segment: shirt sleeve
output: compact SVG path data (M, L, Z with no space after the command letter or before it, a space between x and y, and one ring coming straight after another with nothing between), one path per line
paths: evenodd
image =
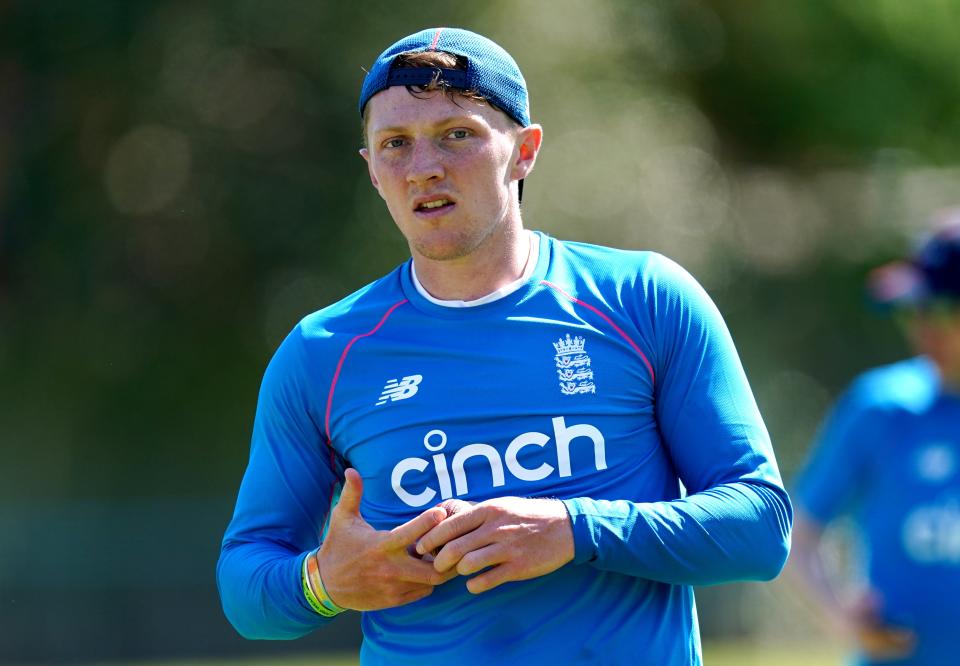
M340 479L340 468L319 427L319 418L308 391L310 374L301 327L296 328L281 345L266 370L259 394L248 466L243 477L233 517L224 537L216 575L224 613L239 633L247 638L284 639L300 637L329 621L312 610L303 596L300 573L305 555L318 546L321 530Z
M825 524L850 508L855 502L869 476L870 457L867 453L868 444L882 440L881 435L885 426L881 410L876 409L867 398L868 391L861 377L838 401L821 427L812 454L797 480L797 505L808 515L820 524Z
M714 304L697 282L675 263L657 255L648 264L642 277L637 327L653 329L645 338L654 341L655 413L662 439L687 494L676 500L640 503L624 500L573 499L564 501L572 520L575 542L575 561L599 568L673 584L711 584L737 580L766 580L780 573L789 551L792 508L778 471L772 447L729 332Z

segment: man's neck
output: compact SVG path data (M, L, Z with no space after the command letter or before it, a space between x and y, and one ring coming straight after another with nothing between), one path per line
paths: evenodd
M507 285L521 277L528 261L531 247L530 232L520 227L505 233L499 238L490 238L478 249L466 256L448 260L430 260L414 252L413 259L417 278L425 290L435 298L442 300L472 301L483 297Z
M942 392L954 395L960 395L960 368L951 368L929 355L923 355L934 367L937 374Z
M960 376L954 375L948 375L941 373L941 385L944 392L954 395L960 396Z

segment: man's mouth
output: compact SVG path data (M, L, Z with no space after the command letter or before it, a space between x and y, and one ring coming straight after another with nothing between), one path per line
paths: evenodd
M454 205L454 202L446 198L439 199L423 202L419 204L415 207L415 211L422 212L433 211L439 209L446 208Z

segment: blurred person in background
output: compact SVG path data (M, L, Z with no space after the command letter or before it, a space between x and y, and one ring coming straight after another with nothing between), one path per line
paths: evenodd
M547 663L685 665L702 663L692 585L777 576L788 552L792 513L767 434L727 328L707 294L683 269L660 255L564 242L524 229L520 212L521 182L532 172L543 130L530 121L526 85L514 60L498 45L469 31L439 28L404 37L379 56L364 80L360 104L369 177L410 247L411 259L383 278L301 321L269 362L259 397L250 460L222 549L217 576L225 612L238 631L249 638L293 638L312 632L346 609L362 610L364 664L490 664Z
M938 214L936 228L910 260L885 265L872 272L867 283L872 299L895 312L917 357L866 372L856 380L831 411L809 461L798 482L797 513L791 569L827 612L830 622L857 645L859 663L940 666L960 663L960 208ZM848 587L828 573L820 550L826 525L843 514L851 514L864 540L865 583Z

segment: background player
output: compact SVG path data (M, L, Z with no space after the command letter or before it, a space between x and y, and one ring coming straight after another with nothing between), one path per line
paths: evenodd
M305 318L282 343L266 372L259 400L250 460L217 570L225 612L240 632L250 637L287 638L306 634L343 609L363 610L363 663L598 663L699 664L701 660L692 585L774 577L787 556L791 515L769 441L728 332L710 299L685 271L661 256L564 242L522 228L519 184L533 169L544 132L530 121L526 85L513 59L493 42L467 31L433 28L402 39L380 55L365 78L360 101L370 178L411 249L412 260L348 298Z
M856 381L838 403L822 429L818 445L800 481L792 567L827 610L833 622L856 641L862 663L927 665L956 663L960 648L957 620L960 616L960 465L960 210L941 215L939 229L925 242L912 261L889 264L871 274L870 289L875 300L894 307L904 321L908 338L918 357L867 372ZM819 549L825 525L846 511L851 511L864 537L867 554L866 588L858 590L850 602L826 573Z

